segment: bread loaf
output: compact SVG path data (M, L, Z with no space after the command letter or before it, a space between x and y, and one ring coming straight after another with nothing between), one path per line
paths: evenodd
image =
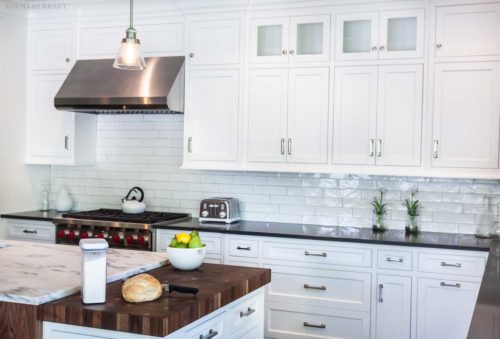
M161 296L162 292L162 288L161 284L157 279L152 276L148 274L140 274L129 279L123 284L122 289L122 296L127 302L131 302L135 303L144 302L155 300Z

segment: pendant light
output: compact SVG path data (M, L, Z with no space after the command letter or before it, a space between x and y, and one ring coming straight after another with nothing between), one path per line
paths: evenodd
M130 70L142 70L146 69L146 64L141 52L140 47L140 41L137 37L137 31L133 27L133 0L130 0L130 27L126 31L126 37L122 39L122 40L118 54L112 66L119 69Z

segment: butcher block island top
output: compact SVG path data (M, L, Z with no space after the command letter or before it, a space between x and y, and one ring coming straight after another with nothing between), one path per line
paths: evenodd
M68 297L42 305L39 314L39 320L79 326L118 331L160 337L166 336L229 304L270 283L271 279L271 270L267 269L211 264L204 264L196 271L179 271L169 265L148 272L163 283L199 288L199 292L196 296L176 292L170 293L164 292L160 299L145 303L133 304L125 302L121 295L122 282L118 281L107 285L107 303L99 305L82 305L80 294Z

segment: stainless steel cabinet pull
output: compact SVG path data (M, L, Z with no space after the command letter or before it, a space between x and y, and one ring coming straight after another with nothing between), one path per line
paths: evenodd
M438 158L438 146L439 142L438 140L434 140L433 143L433 156L434 158Z
M442 47L442 45L443 44L439 43L437 44L436 45L436 46L438 49Z
M401 263L403 262L403 258L394 259L390 257L387 257L386 260L388 262L396 262Z
M454 284L448 284L444 282L441 282L440 285L442 287L452 287L459 288L462 286L458 283Z
M65 60L68 64L71 60L70 58L66 58Z
M214 330L210 329L208 334L206 335L201 335L200 334L199 339L210 339L216 337L218 334L218 332Z
M240 318L247 317L256 312L256 310L250 307L248 307L246 312L241 311L240 314Z
M69 150L69 136L66 135L64 140L64 144L65 150Z
M379 49L380 51L384 51L385 50L385 46L380 46Z
M372 157L374 156L374 139L370 139L369 146L369 156Z
M371 49L373 50L371 51L376 51L378 48L375 46L374 45Z
M289 53L292 55L296 52L292 49L288 51L290 52Z
M281 154L284 155L285 155L285 138L281 138Z
M28 234L36 234L38 233L37 230L30 230L27 229L23 230L23 233Z
M460 268L461 266L461 264L459 263L454 264L450 264L445 262L441 262L441 266L444 267L455 267Z
M319 254L310 253L309 251L305 251L304 254L306 256L312 256L327 257L327 253L317 253Z
M324 324L312 324L308 322L304 321L303 324L304 327L308 327L317 328L325 329L326 327L326 325Z
M245 247L237 246L237 248L235 249L239 250L243 250L250 251L251 249L251 247L247 246L249 247Z
M292 155L292 139L290 138L288 138L288 146L287 144L288 151L288 155Z
M383 301L382 293L383 289L383 284L380 284L378 285L379 289L379 295L378 300L381 304Z
M308 284L304 284L304 288L307 289L321 290L326 291L326 286L312 286Z
M381 157L382 155L382 139L378 139L377 142L377 157Z
M192 153L192 137L189 137L188 140L188 145L187 149L189 153Z
M189 56L191 58L192 58L196 55L194 53L190 53Z
M285 55L289 52L287 50L283 50L282 53L284 55Z

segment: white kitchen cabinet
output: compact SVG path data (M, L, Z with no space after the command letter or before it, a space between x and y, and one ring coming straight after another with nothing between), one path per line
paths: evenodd
M241 19L227 19L225 20L208 20L192 21L188 23L188 53L190 65L207 65L238 64L240 61Z
M412 298L411 277L401 276L396 276L384 274L377 275L377 287L376 326L376 338L381 339L410 339L411 319L411 302Z
M491 3L487 4L474 4L437 7L436 17L435 56L440 57L469 56L496 55L500 54L500 3Z
M137 25L138 37L141 42L141 50L145 56L155 56L184 55L184 44L183 23L173 23L169 24ZM117 38L125 34L124 26L99 26L95 24L91 25L80 27L78 41L79 45L78 52L79 59L115 58L118 51L117 42Z
M31 70L42 71L48 70L53 71L62 71L71 69L75 54L74 50L75 40L74 28L46 28L32 27L29 32L29 64Z
M375 164L376 115L377 105L377 66L366 66L364 67L339 67L335 68L334 105L333 159L334 163L353 164L365 165L366 164Z
M419 58L423 57L424 40L424 9L414 9L412 10L405 10L338 14L336 18L336 60L340 61L347 60L369 60L384 59L407 58Z
M461 281L447 278L445 279L432 279L418 278L417 305L417 339L424 339L445 338L466 339L471 321L473 312L477 297L480 283Z
M420 166L423 87L423 65L391 65L385 66L337 67L335 72L334 125L334 138L333 155L334 163L344 164Z
M189 70L187 77L185 123L185 164L194 161L207 161L234 162L238 161L238 148L240 135L238 131L240 111L239 106L239 69L211 69L209 70Z
M275 63L298 62L308 62L329 61L329 53L330 15L317 15L315 16L301 16L274 18L256 19L252 20L250 24L251 33L250 48L250 59L251 63Z
M432 166L437 167L474 168L487 168L494 169L498 168L500 108L500 62L475 62L473 63L441 63L435 65L433 128L433 153Z
M253 162L323 163L327 163L328 125L328 104L329 68L318 68L264 69L250 71L248 125L248 161Z
M6 239L17 240L46 243L55 243L55 226L52 222L48 221L38 221L14 219L5 219L5 233Z
M71 165L78 164L89 164L95 162L96 158L96 116L89 114L81 114L56 110L54 106L54 98L66 77L66 73L62 74L34 74L29 77L29 88L27 120L27 138L26 163L31 164Z

